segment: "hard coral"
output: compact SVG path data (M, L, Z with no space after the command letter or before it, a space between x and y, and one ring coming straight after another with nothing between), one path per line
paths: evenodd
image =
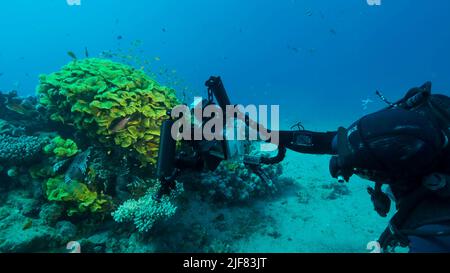
M116 146L131 149L144 164L156 162L159 139L159 128L163 120L167 118L167 111L171 109L178 104L174 90L161 86L142 71L129 66L103 59L90 58L72 62L65 66L58 72L48 75L41 75L38 90L40 98L40 103L46 107L50 113L52 120L68 124L72 124L78 129L84 130L90 139L99 140L105 145Z
M198 187L201 192L215 201L223 203L232 203L246 201L256 197L274 193L278 190L275 182L277 182L277 177L281 175L282 171L281 165L264 166L263 169L270 181L265 181L251 170L249 167L242 163L223 161L215 171L204 172L195 178L193 178L194 183L199 183L194 187Z
M44 138L31 136L24 136L16 137L5 135L0 135L0 162L8 163L12 162L17 165L30 162L38 157L41 151L42 147L48 141Z
M166 195L157 200L155 198L155 194L159 189L159 184L149 190L147 194L137 200L131 199L123 203L112 215L115 221L120 223L125 222L133 222L139 232L146 232L150 230L157 221L169 218L175 214L177 208L174 203L175 198L183 192L182 184L177 184L177 189L173 191L170 195Z

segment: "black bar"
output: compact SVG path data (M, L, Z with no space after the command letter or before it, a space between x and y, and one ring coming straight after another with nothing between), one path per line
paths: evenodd
M225 111L227 105L231 105L231 103L225 88L222 81L220 77L210 77L210 79L204 84L209 88L207 89L211 90L215 97L219 106L221 107L223 111Z
M176 148L176 141L172 137L171 133L171 129L173 124L173 120L167 120L163 122L161 128L160 141L158 158L157 169L157 176L159 179L163 179L172 175L174 171L174 167Z

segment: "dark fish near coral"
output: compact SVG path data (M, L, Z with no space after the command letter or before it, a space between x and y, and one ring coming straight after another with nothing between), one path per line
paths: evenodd
M320 16L323 21L325 18L325 14L324 16L323 12L320 12Z
M114 57L114 54L112 52L108 51L103 51L101 54L102 57L106 58L110 58Z
M85 47L85 57L88 58L89 58L89 52L87 47Z
M122 40L123 38L123 36L119 35L118 37L117 35L117 40Z
M288 45L288 49L296 53L300 52L298 51L300 50L296 47L293 47Z
M8 103L6 106L7 110L8 108L9 110L19 114L24 115L28 112L27 111L22 105L15 103Z
M91 148L88 148L87 150L77 155L73 160L66 172L65 175L64 179L65 183L69 183L75 180L79 180L83 179L86 173L88 165L88 161L91 153Z
M77 60L77 57L74 52L70 51L67 52L67 53L69 57L70 57L74 60Z

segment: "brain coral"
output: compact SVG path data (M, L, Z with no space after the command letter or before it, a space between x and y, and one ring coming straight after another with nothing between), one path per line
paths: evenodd
M97 139L105 145L116 145L129 149L134 152L143 164L152 164L156 162L159 139L159 128L162 122L167 116L167 111L171 109L178 104L175 91L159 84L147 76L144 72L126 65L103 59L89 58L87 59L74 61L65 66L59 71L53 74L40 76L40 83L37 89L39 96L40 103L48 108L52 120L75 126L77 129L84 130L91 139Z

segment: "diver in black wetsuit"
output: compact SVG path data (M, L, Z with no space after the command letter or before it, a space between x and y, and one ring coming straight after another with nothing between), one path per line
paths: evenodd
M333 155L330 161L330 174L341 182L347 181L355 174L375 182L375 186L367 189L375 208L379 215L386 218L391 208L391 202L394 201L397 210L386 229L379 239L380 246L387 252L397 245L410 246L410 252L450 252L450 97L431 93L431 83L427 82L423 86L409 90L405 97L395 103L390 103L379 92L378 95L390 106L380 111L363 117L346 129L342 127L332 132L311 132L300 128L294 131L279 131L278 154L274 157L244 155L243 162L264 180L265 176L260 166L264 164L276 164L283 160L288 149L301 153ZM190 142L195 152L189 155L184 152L177 154L175 141L171 136L171 127L174 121L169 119L162 125L157 175L162 184L162 189L156 196L157 200L163 194L169 193L174 186L174 179L181 170L186 169L200 170L205 169L214 170L222 160L229 157L227 141L205 142ZM222 109L231 104L220 77L211 77L206 83L208 90L208 104L213 103L214 96ZM260 132L271 132L264 129L247 116L241 117L248 126Z
M411 89L402 100L391 104L388 108L361 118L347 129L341 128L336 132L284 131L280 131L280 146L302 153L319 154L331 154L330 173L341 182L346 181L354 174L375 182L375 187L368 190L375 208L379 215L386 217L391 207L391 199L395 202L397 211L379 240L381 247L386 251L395 246L410 246L410 252L450 252L450 100L448 96L431 94L431 83L428 82L421 87Z

